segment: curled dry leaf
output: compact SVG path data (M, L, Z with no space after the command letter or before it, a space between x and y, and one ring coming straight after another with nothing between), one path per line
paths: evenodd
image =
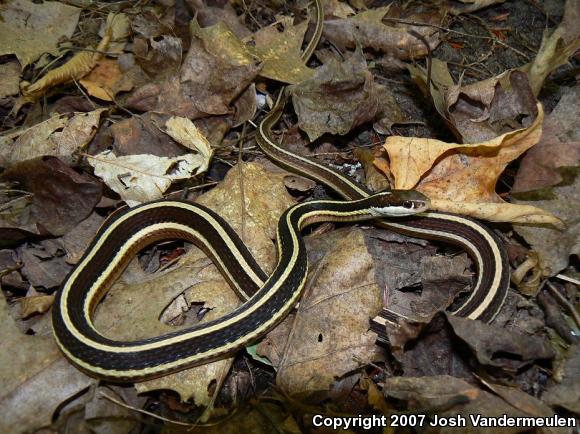
M466 143L477 143L493 139L500 135L518 128L529 127L537 111L536 107L537 103L528 82L526 74L519 71L507 71L497 76L467 85L455 84L448 70L446 63L438 59L433 59L430 89L427 90L426 78L427 73L424 69L413 66L407 66L417 84L433 99L434 106L459 141Z
M432 209L441 211L458 212L487 220L527 223L549 223L561 228L562 222L550 213L534 207L509 204L503 201L495 191L496 182L507 165L539 141L542 131L543 109L538 104L538 116L529 128L514 131L485 142L465 145L443 142L439 140L396 136L388 137L384 146L388 153L391 161L390 169L395 179L395 188L406 189L414 188L422 192L432 199Z
M580 49L580 27L578 24L580 17L580 2L577 0L568 0L565 4L565 9L562 21L558 27L549 35L547 30L543 36L540 48L534 60L530 63L520 68L528 73L530 85L535 95L539 94L545 79L551 72L560 66L566 64L571 56Z
M358 49L345 60L341 62L335 59L330 60L317 70L313 77L291 88L293 102L298 118L298 124L308 135L312 142L325 133L338 134L347 134L355 127L374 118L378 110L379 102L374 81L372 75L368 70L362 50Z
M54 301L54 295L35 295L37 296L32 296L21 299L21 316L24 320L34 314L47 312L52 305Z
M284 29L281 33L275 25L269 26L260 30L253 35L253 39L255 43L253 50L257 57L263 61L263 66L259 74L264 77L291 84L299 83L311 77L314 71L306 66L303 59L301 57L302 53L301 49L304 36L308 26L308 22L304 21L295 26L292 23L292 18L287 17L279 20L276 24L282 24Z
M103 58L103 52L114 51L112 45L121 43L123 47L125 42L118 42L127 37L128 29L128 18L123 14L116 15L111 13L108 17L105 27L103 38L96 49L78 53L66 63L50 71L35 83L23 86L23 95L25 101L34 101L51 88L73 80L79 80L91 71L99 60Z
M160 198L170 186L174 180L186 179L198 173L209 164L206 156L199 154L187 154L173 158L159 157L152 155L134 155L117 157L110 150L94 156L87 156L88 162L94 167L95 173L98 176L130 206Z
M209 142L203 134L198 129L191 120L185 118L173 116L165 122L166 133L183 146L199 154L202 158L202 165L198 168L196 173L205 172L208 168L209 162L212 158L213 152Z
M48 2L39 4L28 0L14 0L2 6L2 20L0 20L0 55L11 54L16 54L23 69L29 64L35 61L42 53L58 54L58 44L61 38L70 38L76 28L81 9L58 2Z
M14 141L8 141L0 147L0 166L7 167L19 162L43 156L54 156L66 161L71 161L74 155L86 146L94 136L99 125L101 116L105 109L99 109L88 113L80 113L73 116L67 115L55 115L44 121L29 128L17 136Z

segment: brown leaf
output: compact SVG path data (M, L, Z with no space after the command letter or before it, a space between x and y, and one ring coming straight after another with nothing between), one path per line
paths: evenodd
M37 295L20 299L21 309L21 316L24 320L34 314L40 313L44 313L48 311L52 305L54 301L54 295Z
M30 284L36 287L54 288L59 286L72 268L66 262L61 253L56 251L50 240L46 240L36 247L28 246L23 246L18 249L23 265L21 272L23 276L27 279Z
M0 101L5 98L19 93L20 71L20 64L16 61L10 61L0 65Z
M55 157L43 157L17 163L3 173L3 178L8 180L17 181L28 191L34 194L31 209L31 215L39 225L53 235L62 235L88 216L101 198L102 185L86 175L82 175L71 169Z
M358 43L364 48L372 48L378 50L398 59L406 60L426 55L427 49L422 41L409 33L412 29L426 38L431 48L435 49L439 42L438 30L428 26L413 26L403 25L399 27L386 25L382 22L383 18L390 10L390 6L386 6L361 12L354 16L341 19L325 20L323 34L325 38L340 48L354 48ZM413 21L415 17L411 15L404 18L409 21ZM431 20L437 21L437 17L433 13ZM425 21L419 18L418 22Z
M517 128L530 127L537 112L537 102L529 86L526 75L519 71L507 71L497 76L467 85L455 84L448 71L446 63L437 59L433 59L430 93L436 109L460 142L467 143L474 143L488 141ZM425 70L409 66L408 68L414 78L423 89L427 89Z
M523 205L527 206L540 207L553 214L564 222L566 226L562 231L548 227L533 227L525 225L514 225L516 232L524 238L539 255L541 269L544 276L556 274L567 267L571 256L580 254L580 222L578 218L578 211L580 207L580 175L578 166L571 169L569 175L572 179L567 181L561 185L549 189L550 196L546 198L541 195L535 195L527 196L525 201L515 197L511 200L519 206Z
M74 155L86 146L94 136L99 125L101 116L105 109L98 109L87 113L78 113L73 116L67 115L54 115L47 120L29 128L22 133L17 135L14 141L10 140L0 148L0 166L7 167L13 164L38 157L49 155L57 157L67 161L72 161Z
M511 332L503 328L478 321L447 315L447 319L453 328L455 334L469 346L481 364L497 367L510 371L515 371L531 363L535 360L550 359L554 357L554 352L547 340L538 336L530 336Z
M529 416L529 414L511 405L502 399L463 380L449 376L417 377L394 377L386 380L384 390L386 396L408 402L408 409L420 412L428 411L433 414L430 419L437 417L441 420L448 418L460 421L459 430L463 433L486 433L495 432L496 430L486 425L480 420L478 427L474 423L477 418L496 418L504 416L517 418ZM450 426L442 427L439 421L436 428L427 426L425 432L454 433L458 432L457 426ZM528 428L515 428L513 432L522 432ZM497 432L507 432L505 428L499 428Z
M255 46L253 50L256 56L260 58L264 63L260 72L260 76L291 84L299 83L312 77L314 71L306 66L302 57L302 53L301 48L305 33L308 26L308 21L304 21L295 26L292 23L292 18L283 18L276 24L281 24L284 29L281 33L276 26L272 26L266 27L260 30L253 35Z
M580 165L580 129L577 121L580 116L580 107L577 103L580 97L580 86L577 85L564 93L558 104L550 114L546 116L540 141L525 154L521 161L512 190L512 194L525 192L553 186L563 181L562 174L560 168Z
M535 95L539 94L545 79L551 72L560 66L568 63L568 59L580 48L580 32L578 24L580 17L580 2L577 0L568 0L565 4L565 9L561 24L549 36L547 30L543 36L540 48L536 57L531 63L524 65L521 69L528 73L530 85Z
M309 393L320 390L326 390L336 377L340 377L358 366L358 359L368 360L376 357L375 334L368 332L368 321L380 308L381 303L378 289L374 279L373 261L366 249L362 232L354 228L345 235L341 233L334 237L334 241L317 266L311 268L308 286L292 325L292 330L286 344L281 363L278 367L277 384L290 394Z
M378 109L378 101L372 76L368 69L362 50L358 49L343 62L331 60L317 70L314 76L298 85L291 87L293 103L298 117L298 124L308 135L312 142L325 133L345 135L355 127L373 119Z
M52 336L26 336L19 331L9 313L7 304L3 296L0 296L0 333L5 350L0 353L0 406L2 413L0 420L0 432L11 433L17 428L18 432L31 432L51 423L53 414L61 404L92 384L94 381L69 364L63 357L55 344Z
M37 4L27 0L15 0L3 6L2 11L2 19L0 23L0 55L15 53L23 69L29 64L33 62L44 53L58 55L58 43L61 38L70 38L76 27L81 9L58 2Z
M66 251L66 262L69 264L76 264L80 259L86 248L89 244L91 239L97 231L103 222L104 219L100 215L93 211L89 216L63 235L62 240L63 246Z
M133 87L132 83L122 80L123 74L117 60L104 58L97 62L88 75L87 75L79 81L87 90L88 94L105 101L112 101L115 95L122 91L130 91Z
M128 98L126 104L128 108L144 111L157 111L193 119L213 115L229 114L229 105L254 79L261 66L245 46L222 22L214 26L201 29L192 24L193 36L189 50L181 66L179 73L157 83L148 84L137 90Z

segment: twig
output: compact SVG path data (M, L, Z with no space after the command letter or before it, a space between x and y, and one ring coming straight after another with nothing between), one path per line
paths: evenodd
M580 316L573 305L563 296L557 288L548 281L545 282L550 292L562 305L566 307L577 325L580 329Z
M561 280L563 280L574 284L578 286L580 286L580 280L578 280L562 274L559 274L555 276L555 277Z
M144 414L163 421L182 426L189 427L195 427L196 425L191 424L173 420L163 417L151 412L141 409L136 408L122 402L108 395L101 391L100 395L114 403L128 409Z

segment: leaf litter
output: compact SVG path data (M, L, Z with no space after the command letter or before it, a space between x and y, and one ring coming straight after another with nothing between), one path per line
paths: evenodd
M228 2L222 5L164 0L121 8L101 2L98 10L83 3L46 2L40 5L14 0L3 6L0 36L0 109L4 115L0 142L0 283L2 287L1 332L5 346L0 404L4 416L0 431L140 432L145 425L171 419L164 429L210 421L210 426L196 426L194 432L307 432L314 414L427 413L429 418L472 414L544 417L578 417L577 337L578 269L578 165L575 66L579 46L577 0L538 5L493 1L441 2L437 5L376 7L372 2L325 1L324 34L312 61L303 63L300 51L312 33L312 12L301 3ZM63 359L49 333L50 305L62 280L81 256L103 219L117 208L163 197L185 198L211 207L230 223L267 273L276 263L276 225L282 212L297 201L329 197L329 192L260 158L253 129L273 102L281 84L289 84L294 110L287 109L274 135L293 152L317 158L374 187L415 188L427 194L437 209L466 214L501 224L490 224L506 243L518 282L494 322L488 325L442 313L472 286L475 274L468 256L454 248L376 229L321 226L307 231L310 271L304 297L295 311L251 349L231 358L134 385L116 386L87 377ZM180 241L153 246L136 257L96 310L96 327L111 338L131 340L162 334L222 316L240 304L215 266L196 248ZM411 319L387 330L391 347L378 346L367 322L385 305ZM467 432L487 432L470 421ZM559 273L576 284L553 279ZM28 21L17 14L29 10Z

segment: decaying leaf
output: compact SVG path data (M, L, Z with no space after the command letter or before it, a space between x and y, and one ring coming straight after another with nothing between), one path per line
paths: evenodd
M285 348L278 367L277 384L290 394L310 393L317 390L326 390L336 377L340 377L360 364L357 360L369 360L377 357L374 334L368 331L368 319L380 309L381 303L379 291L374 276L373 259L368 253L361 230L353 229L346 236L342 234L335 238L335 242L326 253L324 257L310 272L310 279L296 315L284 321L290 321L291 327L290 336L275 335L283 341L275 342L271 336L269 346L274 349Z
M365 48L372 48L383 52L397 59L410 59L419 57L427 54L427 48L421 40L409 33L412 30L423 36L428 42L432 50L439 44L438 30L428 26L413 26L409 25L391 26L383 23L383 19L390 10L389 6L359 12L356 16L339 19L325 20L323 32L324 37L337 46L343 48L353 48L358 44ZM435 23L438 18L434 13L430 18ZM413 21L413 15L405 17L407 21ZM423 22L420 18L416 21Z
M0 149L0 166L6 167L19 162L43 156L51 156L58 157L66 161L72 161L73 155L81 150L88 144L95 134L100 122L100 118L105 109L100 109L87 113L80 113L73 116L65 115L54 115L45 121L37 124L18 135L14 141L5 143Z
M577 23L580 18L580 2L577 0L568 0L565 4L565 11L562 21L558 27L550 34L546 31L543 36L542 43L538 52L534 60L530 63L520 68L528 73L530 85L533 90L535 95L538 95L546 77L554 70L558 67L567 63L570 56L580 49L580 28Z
M19 92L20 70L20 64L16 61L9 61L0 65L0 101L8 96L17 95Z
M33 84L23 86L23 91L24 101L34 101L49 89L64 83L82 78L93 69L97 62L103 58L103 52L110 50L114 52L115 44L125 45L123 41L127 36L129 25L127 16L123 14L115 14L111 13L107 18L104 30L103 38L95 50L90 49L89 51L78 53L66 63L50 71L44 76Z
M0 421L0 432L13 433L17 427L17 432L31 432L42 426L50 425L54 413L62 402L72 397L95 382L64 359L57 347L52 336L27 336L22 334L10 316L7 303L2 294L0 298L0 334L6 349L0 353L0 407L2 414Z
M132 83L124 80L123 73L120 68L118 61L112 59L104 58L94 63L95 64L91 71L83 78L78 82L85 87L88 94L105 101L112 101L114 97L118 92L131 90L133 87Z
M525 74L519 71L507 71L497 76L467 85L455 84L448 70L446 63L437 59L433 59L431 82L428 93L431 97L438 112L450 128L458 140L464 143L476 143L491 140L500 135L518 128L530 127L537 112L537 102L532 92ZM412 76L422 89L427 89L426 78L427 73L424 69L413 66L407 66Z
M116 157L110 150L94 156L87 156L88 162L95 168L95 175L99 176L111 189L119 194L124 201L131 206L144 202L161 198L163 194L170 186L174 180L186 179L198 173L201 168L207 167L208 162L205 156L198 154L188 154L173 158L159 157L152 155L133 155Z
M558 104L546 118L543 124L541 138L538 144L532 147L522 158L511 193L522 193L537 190L556 185L563 181L563 169L580 165L580 128L577 121L580 117L580 106L577 102L580 98L580 86L576 85L575 87L565 92Z
M78 173L69 167L56 157L47 156L19 162L11 167L2 174L3 179L18 182L23 189L33 194L30 216L43 234L62 235L74 227L88 216L101 198L102 185L93 178L87 175Z
M509 331L500 327L473 320L447 315L447 319L455 334L461 339L468 344L481 364L497 367L513 371L519 369L535 360L550 359L554 357L554 352L547 339L537 336L530 336Z
M548 227L535 227L524 225L515 225L515 229L539 255L540 265L544 276L554 275L566 268L570 260L570 256L580 254L580 222L578 218L580 206L580 176L578 166L572 170L570 175L573 179L559 186L553 187L550 191L552 198L544 198L542 194L537 200L532 196L524 200L513 198L513 202L518 206L528 206L539 207L551 213L563 221L567 226L562 230L558 230Z
M219 23L214 26L201 29L192 22L192 31L193 35L190 48L181 66L179 74L146 85L136 90L128 99L126 103L128 108L144 111L151 110L188 118L192 120L209 115L221 115L229 113L229 105L255 78L260 66L256 59L245 46L227 27L224 23Z
M386 380L384 390L385 395L389 398L407 402L410 408L421 413L433 413L443 419L454 421L459 417L465 420L465 425L455 426L438 424L436 429L429 432L447 433L464 432L473 434L478 433L488 433L499 429L487 425L481 419L505 417L515 418L528 417L548 417L555 414L530 396L520 391L515 390L508 395L505 387L493 385L493 389L501 390L502 394L498 396L475 386L464 380L450 376L442 376L416 377L393 377ZM551 428L543 432L564 434L566 429ZM522 409L522 401L535 401L535 406L528 406ZM505 432L505 428L501 428L501 432Z
M61 38L70 38L76 27L81 9L59 2L49 2L38 4L28 0L14 0L2 7L2 20L0 20L0 55L9 54L16 54L22 68L35 61L42 53L58 54L58 43Z
M314 76L298 85L291 87L293 104L299 119L298 124L308 135L312 142L325 133L338 134L346 134L359 125L372 120L377 112L379 103L372 75L368 70L362 51L359 49L342 62L332 59L317 70Z
M494 190L497 180L507 165L536 143L540 139L543 116L542 108L538 104L538 116L529 128L514 131L485 142L466 145L448 143L433 139L393 136L386 139L385 146L391 161L390 169L395 179L395 188L409 189L414 187L431 198L431 209L464 214L493 221L504 221L528 223L550 223L560 227L562 222L550 213L539 208L505 203Z
M566 353L566 357L557 367L554 383L549 386L542 397L544 401L553 406L564 408L579 415L580 413L580 345L577 344L570 347Z
M292 84L299 83L313 76L314 71L306 66L303 59L301 57L302 53L301 49L308 22L304 21L296 26L292 24L292 18L283 18L276 24L281 24L285 29L281 32L274 25L261 29L252 36L255 43L254 52L264 63L260 75L264 77Z

